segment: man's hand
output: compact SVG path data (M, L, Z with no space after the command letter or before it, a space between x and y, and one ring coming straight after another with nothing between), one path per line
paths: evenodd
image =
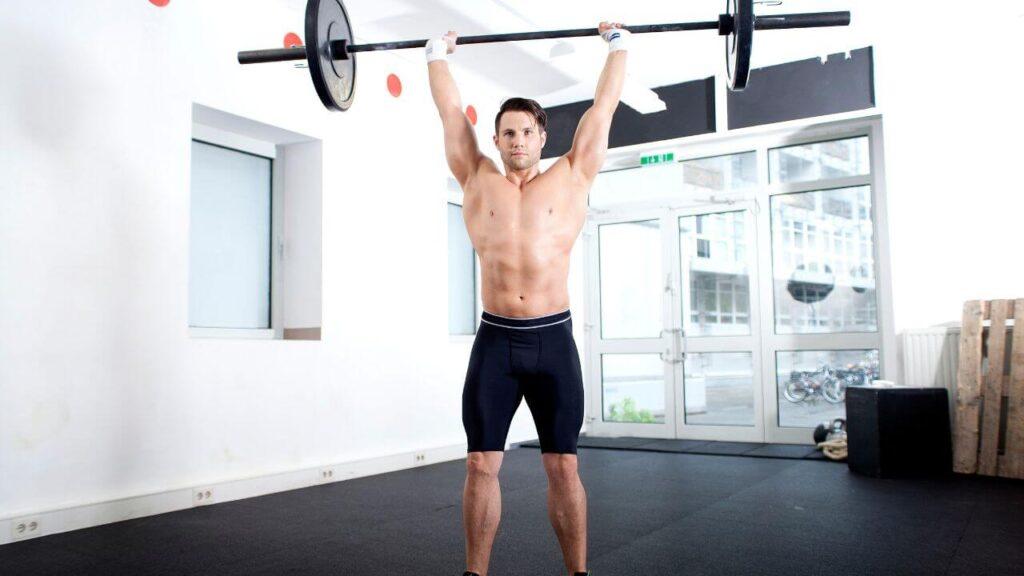
M602 21L599 25L598 29L601 36L609 45L609 51L626 50L626 46L630 33L621 23L615 22L610 22Z
M428 63L437 60L446 60L447 54L454 53L458 34L454 31L449 31L444 35L428 40L426 47L426 55Z
M456 47L456 43L458 35L455 31L449 30L442 38L445 40L448 46L447 53L450 54L454 52Z
M605 32L614 28L621 28L624 26L620 23L616 22L601 21L598 27L599 32L603 37L605 34Z

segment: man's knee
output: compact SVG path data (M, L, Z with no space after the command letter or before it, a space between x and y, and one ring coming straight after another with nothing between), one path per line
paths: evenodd
M467 476L477 479L487 479L496 478L500 469L503 453L501 452L469 452L467 455Z
M578 465L577 456L572 454L545 453L542 457L547 475L550 483L555 484L559 484L572 483L578 480Z

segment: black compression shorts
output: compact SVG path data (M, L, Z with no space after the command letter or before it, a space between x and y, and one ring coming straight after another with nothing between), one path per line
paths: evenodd
M524 396L533 417L539 438L542 453L576 453L578 436L583 422L584 394L579 354L573 337L570 310L534 318L507 318L484 311L474 342L466 376L463 394L463 422L468 442L468 451L503 451L512 418Z

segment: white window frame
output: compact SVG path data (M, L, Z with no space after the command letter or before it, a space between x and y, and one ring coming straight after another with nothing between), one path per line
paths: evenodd
M459 334L457 335L449 333L449 342L462 344L471 343L475 340L476 334L479 330L480 321L480 317L482 313L482 279L479 261L479 257L474 249L474 287L475 291L474 300L475 315L474 316L474 334ZM447 185L447 197L446 204L454 204L462 207L464 204L464 192L458 189L458 185L453 179L449 177Z
M283 206L283 172L280 168L278 146L273 142L249 137L203 124L193 123L191 140L198 141L270 159L271 163L271 236L273 240L271 246L270 328L214 328L189 326L189 337L194 338L233 339L283 339L283 310L281 305L283 280L281 265L283 250L283 215L279 207ZM188 162L191 167L191 154Z
M594 435L628 435L704 439L747 440L803 444L811 443L812 429L779 427L776 399L776 352L794 350L879 349L880 378L894 380L900 371L894 329L889 232L881 115L859 115L832 116L828 121L796 121L610 150L603 170L639 167L639 156L673 151L678 162L751 151L757 154L758 182L744 198L734 198L735 204L708 204L691 213L719 212L734 209L746 200L753 204L757 235L756 278L751 281L750 313L759 315L760 346L754 352L754 374L763 394L755 400L755 427L760 433L739 434L722 425L719 435L683 434L671 416L681 410L682 367L678 365L675 386L666 386L666 422L663 426L602 422L600 356L596 354L596 339L600 337L597 225L663 216L672 219L681 207L662 200L640 204L590 208L584 232L585 265L585 367L588 403L587 430ZM771 274L772 248L770 198L776 194L870 185L873 214L878 331L869 333L775 334L774 298ZM852 137L869 136L870 171L868 175L794 183L769 183L768 149ZM666 307L665 314L672 316L666 325L673 328L679 321L678 309ZM679 287L681 278L671 278L672 286ZM691 344L688 352L698 352ZM665 253L666 263L673 255Z

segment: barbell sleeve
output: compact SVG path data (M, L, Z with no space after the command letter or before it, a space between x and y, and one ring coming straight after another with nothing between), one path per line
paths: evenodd
M759 16L755 18L755 30L787 29L819 27L846 26L850 25L852 15L848 10L839 12L806 13L796 14L786 14Z
M247 64L301 60L307 59L305 48L300 46L293 48L269 49L242 51L238 52L238 60L240 64Z

